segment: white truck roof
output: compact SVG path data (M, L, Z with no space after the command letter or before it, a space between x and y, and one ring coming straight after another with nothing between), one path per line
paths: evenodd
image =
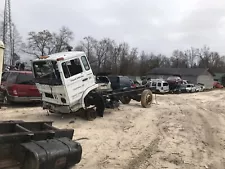
M41 55L40 58L34 60L36 61L39 60L57 60L58 58L62 58L63 56L64 60L65 60L74 58L82 56L86 56L85 53L86 52L76 51L71 51L67 52L62 52L49 55L43 56L43 59Z

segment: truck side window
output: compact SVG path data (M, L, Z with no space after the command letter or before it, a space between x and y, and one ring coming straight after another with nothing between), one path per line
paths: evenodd
M78 74L83 72L83 70L79 59L72 59L74 60L67 61L63 63L62 62L62 67L64 74L65 78L69 78L70 77Z
M158 83L158 86L161 87L161 83Z
M87 60L85 56L82 56L81 59L83 64L86 71L90 69L90 67Z

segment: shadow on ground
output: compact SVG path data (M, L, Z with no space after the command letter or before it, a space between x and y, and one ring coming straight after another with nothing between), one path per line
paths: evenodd
M20 108L35 107L41 107L42 105L42 103L12 103L14 104L5 105L1 103L1 107L12 108L17 109L15 108Z

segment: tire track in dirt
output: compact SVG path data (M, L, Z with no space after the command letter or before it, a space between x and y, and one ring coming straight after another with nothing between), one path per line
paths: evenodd
M203 126L204 131L205 139L207 145L213 148L215 148L215 141L211 125L209 123L207 120L202 114L198 113L197 113L200 118L201 118Z
M157 137L157 138L152 141L142 152L132 159L124 169L145 169L149 166L151 165L150 158L151 160L152 155L153 155L157 152L158 148L158 143L159 145L160 138Z
M219 138L215 139L217 136L215 136L214 128L217 127L218 129L221 125L220 121L219 120L220 117L219 116L217 113L212 111L205 108L206 107L210 106L211 102L205 102L208 104L204 104L196 102L195 103L192 99L194 98L189 98L187 102L186 102L190 107L194 107L192 108L198 110L195 112L201 121L203 133L201 139L207 153L206 161L208 159L207 163L206 168L213 169L223 169L225 168L224 164L223 160L224 161L223 157L221 155L225 153L222 151L220 151L224 148L220 146L218 139ZM221 131L221 127L219 131L220 133Z
M215 146L215 140L212 127L205 116L201 112L202 108L198 107L198 103L192 102L191 97L187 97L183 98L179 96L174 99L170 101L174 111L168 114L162 115L161 120L159 127L161 133L165 140L169 140L169 142L173 148L175 143L177 147L182 147L185 145L189 145L189 149L186 153L184 149L177 150L177 152L181 157L184 156L183 163L177 164L182 168L203 168L204 166L208 167L206 161L209 160L204 157L210 158L211 152L208 147L213 149ZM165 159L171 156L171 152L166 152ZM191 153L188 152L192 152L191 158L186 156ZM218 169L221 165L215 164ZM185 159L189 161L185 164ZM177 140L181 140L178 143ZM164 145L166 144L164 141ZM206 147L206 152L205 150Z
M220 145L218 137L215 140L214 129L212 125L216 126L221 125L219 122L217 115L217 114L214 113L206 109L199 106L197 106L199 110L203 110L201 111L199 111L198 114L201 119L203 123L203 127L205 138L205 142L204 142L206 149L209 161L210 162L209 167L211 169L223 169L225 168L224 163L224 158L220 156L225 153L222 150L224 149ZM203 113L204 111L204 114L208 114L207 115L203 115Z

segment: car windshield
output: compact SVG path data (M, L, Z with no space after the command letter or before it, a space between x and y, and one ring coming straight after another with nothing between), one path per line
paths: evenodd
M37 62L33 62L33 67L35 79L36 82L41 84L58 85L62 83L61 81L60 74L58 69L57 62L55 61L35 61Z

